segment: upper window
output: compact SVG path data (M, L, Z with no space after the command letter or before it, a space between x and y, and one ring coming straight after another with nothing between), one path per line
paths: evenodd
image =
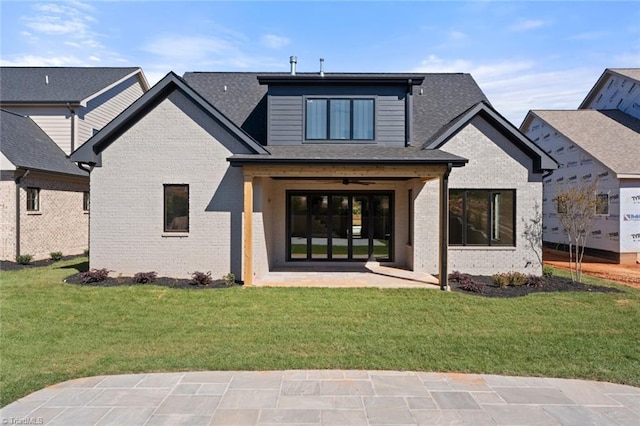
M306 100L306 115L305 136L306 140L374 140L374 99L350 99L346 98L326 99L315 98Z
M40 211L40 200L39 198L40 188L28 187L26 191L27 191L27 203L26 207L27 211Z
M189 232L189 185L184 184L176 185L165 184L164 187L164 232Z
M597 194L596 199L596 215L609 215L609 195L605 193L600 193L602 194Z
M450 190L449 205L449 243L453 245L486 246L515 246L515 190Z

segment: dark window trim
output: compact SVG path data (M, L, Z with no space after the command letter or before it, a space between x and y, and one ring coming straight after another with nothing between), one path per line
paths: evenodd
M413 243L414 229L413 230L414 222L414 206L413 193L413 189L409 189L408 192L408 228L407 245L412 247Z
M308 143L343 143L347 141L350 143L373 143L376 139L376 96L306 96L303 98L304 122L304 127L303 132L304 136L303 140ZM350 134L348 139L331 139L331 100L350 100ZM353 125L353 108L354 100L370 100L373 102L372 119L372 137L365 139L354 139L353 134L354 130ZM307 133L308 116L307 113L307 100L326 100L326 132L327 138L308 138Z
M26 211L31 212L40 212L40 187L26 187ZM30 195L35 191L35 197Z
M456 247L517 247L517 225L516 221L517 213L517 193L515 189L511 188L449 188L449 197L452 191L462 191L463 195L462 204L463 204L462 229L462 244L457 244L449 242L449 246ZM484 245L472 244L467 243L467 193L469 191L487 191L487 200L489 208L487 223L487 228L488 244ZM492 231L492 227L494 217L492 203L493 194L506 191L512 192L513 196L513 209L512 220L513 226L512 245L498 244L493 244Z
M291 196L297 196L327 195L336 196L344 195L349 196L359 195L366 196L384 195L389 197L389 210L392 216L391 225L391 237L389 241L389 259L383 262L394 262L395 216L395 191L374 190L370 191L346 190L286 190L286 224L285 228L286 250L285 256L287 262L305 262L309 261L318 262L363 262L363 259L322 259L318 258L314 259L311 256L312 246L311 239L308 237L307 246L307 258L291 258L290 222L291 206ZM307 212L307 230L311 229L311 215ZM349 210L352 209L352 201L350 198L349 205ZM371 251L372 241L370 237L369 242ZM331 218L331 214L329 210L329 218ZM373 233L373 227L369 232ZM373 211L370 208L371 216ZM348 248L351 250L351 243Z
M190 188L189 184L163 184L163 232L168 233L188 233L190 229ZM186 187L187 193L187 225L186 229L167 229L167 189L172 187Z
M90 210L90 195L89 191L84 191L83 194L83 211L85 212L89 212Z

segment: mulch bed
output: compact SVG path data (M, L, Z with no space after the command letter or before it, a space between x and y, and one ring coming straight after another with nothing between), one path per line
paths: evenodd
M46 259L44 260L33 261L28 264L22 264L14 262L4 260L0 261L0 270L5 271L13 271L31 268L38 267L48 266L58 262L50 259ZM68 256L64 256L60 261L68 260L83 257L83 255L72 255Z
M83 279L81 273L77 273L63 280L67 283L83 286L102 287L133 286L157 286L173 288L201 290L206 289L216 289L234 287L239 286L239 284L228 285L223 279L218 279L207 285L200 285L189 279L180 279L165 277L157 277L154 282L142 284L133 282L132 277L109 277L103 281L88 283L83 283Z
M577 292L612 293L621 293L622 291L616 288L601 286L595 286L571 281L570 279L556 276L544 277L544 282L542 287L533 287L525 285L517 286L509 286L501 288L493 284L491 277L487 276L470 276L475 283L484 284L484 289L480 292L467 291L460 288L460 284L456 281L450 280L449 284L452 291L487 297L497 297L506 298L521 297L533 293L556 292Z

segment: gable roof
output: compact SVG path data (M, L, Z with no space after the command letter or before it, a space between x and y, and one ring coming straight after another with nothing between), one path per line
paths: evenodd
M0 102L8 104L33 103L64 103L79 104L84 103L116 84L136 74L144 91L148 90L148 84L141 69L137 67L118 68L96 67L0 67Z
M537 116L585 151L594 158L618 175L640 175L640 167L637 154L640 150L640 120L630 116L618 110L592 110L565 111L556 111L538 110L530 111L530 115ZM530 122L530 116L524 122Z
M31 118L0 109L0 148L3 155L17 167L27 169L34 169L51 172L83 176L88 176L88 173L78 168L73 162L68 159L63 151Z
M264 148L201 96L182 79L174 73L170 72L152 88L144 94L94 136L72 153L70 157L73 161L90 164L100 164L100 153L171 93L178 90L199 106L211 117L224 127L249 149L256 154L268 154Z
M618 75L632 79L640 83L640 68L607 68L599 78L595 85L592 88L577 109L586 109L591 104L598 93L600 93L607 81L614 75Z
M487 98L469 74L446 73L442 74L414 73L325 73L325 79L352 83L360 79L364 81L386 81L396 83L413 79L422 83L413 87L413 145L421 145L442 127L471 106L481 101L488 102ZM259 77L265 82L289 82L298 78L301 82L316 81L321 77L316 73L299 73L294 76L287 73L189 72L184 74L184 79L207 100L258 141L264 145L267 139L267 104L266 97L268 86L260 84Z
M534 168L537 172L549 170L554 170L558 168L557 162L516 128L511 123L488 104L484 102L480 102L468 109L445 125L436 133L423 145L423 149L436 149L441 147L461 130L474 118L478 116L484 119L488 122L499 132L530 157L534 163Z

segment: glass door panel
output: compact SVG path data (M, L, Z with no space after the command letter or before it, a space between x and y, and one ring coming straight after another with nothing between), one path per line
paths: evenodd
M328 195L310 195L311 225L311 242L312 246L311 259L328 259L329 239L328 240L329 232Z
M295 195L290 197L290 216L289 221L290 237L290 257L293 259L307 259L307 239L308 235L307 220L307 197Z
M391 216L390 197L385 195L377 195L372 197L373 223L372 241L373 249L373 255L376 260L390 260L391 231L392 229Z
M352 258L360 260L368 260L370 251L369 250L370 240L369 235L370 231L369 208L369 196L352 196L352 210L351 214L352 220L351 232L352 246Z
M350 197L345 195L330 195L331 238L331 259L349 259L351 218L349 214L350 205Z

